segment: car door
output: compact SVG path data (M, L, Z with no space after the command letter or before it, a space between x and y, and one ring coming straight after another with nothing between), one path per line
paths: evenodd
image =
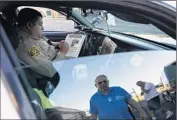
M1 28L0 36L1 40L0 42L1 56L2 56L0 64L0 68L2 76L1 79L1 84L3 88L0 90L3 90L1 94L2 95L1 108L3 114L4 115L0 117L3 119L22 118L20 119L37 119L35 118L42 119L46 119L46 116L43 109L42 110L41 104L42 104L38 95L37 94L30 85L23 68L21 65L9 40L0 21L0 30Z
M1 56L2 56L0 64L1 68L0 66L1 74L2 74L1 81L3 81L1 84L5 86L4 91L0 91L4 93L0 93L4 96L8 96L5 98L3 97L3 99L1 103L3 104L3 101L6 101L5 105L1 106L3 113L8 109L8 113L5 113L2 119L7 119L12 118L13 115L16 115L13 117L18 118L27 119L31 118L32 119L36 119L36 116L30 103L28 98L32 98L30 97L32 96L26 93L29 93L29 87L26 86L26 89L28 92L25 91L23 87L25 87L22 85L25 81L20 81L20 80L16 72L17 72L16 66L18 62L15 55L15 54L11 45L8 38L5 33L0 22L0 30L1 28L0 36L1 40L0 42ZM14 104L13 105L13 109L11 106L10 104ZM6 99L8 97L11 99ZM9 101L11 103L9 104L8 103ZM12 108L11 111L10 109L11 107ZM9 105L10 108L8 108ZM14 60L15 58L16 60ZM12 113L14 114L11 114Z

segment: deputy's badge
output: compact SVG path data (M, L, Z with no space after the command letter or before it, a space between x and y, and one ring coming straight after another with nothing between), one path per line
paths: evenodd
M32 46L32 47L28 49L28 54L31 56L38 56L40 54L40 50L38 46Z

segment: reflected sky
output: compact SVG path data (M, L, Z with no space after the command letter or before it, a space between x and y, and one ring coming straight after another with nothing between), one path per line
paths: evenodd
M174 0L170 1L162 1L176 8L176 1Z
M51 94L50 99L54 102L56 106L79 109L82 110L89 109L89 99L97 90L94 84L95 77L101 74L105 74L110 81L110 86L121 86L131 94L133 87L138 94L140 91L139 87L136 86L136 81L140 80L154 82L152 83L156 84L160 83L160 78L163 67L176 59L176 51L143 51L141 52L134 52L118 53L111 55L91 56L87 57L83 57L75 59L69 59L61 62L61 61L53 63L54 67L56 68L60 75L60 82L55 91Z

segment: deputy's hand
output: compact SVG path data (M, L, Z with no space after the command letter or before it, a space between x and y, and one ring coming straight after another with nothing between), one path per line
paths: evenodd
M69 50L69 44L63 40L59 42L58 45L60 52L64 53L66 55Z

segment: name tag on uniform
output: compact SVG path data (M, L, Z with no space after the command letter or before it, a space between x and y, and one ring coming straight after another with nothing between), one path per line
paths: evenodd
M115 100L120 100L124 99L124 96L115 96Z

